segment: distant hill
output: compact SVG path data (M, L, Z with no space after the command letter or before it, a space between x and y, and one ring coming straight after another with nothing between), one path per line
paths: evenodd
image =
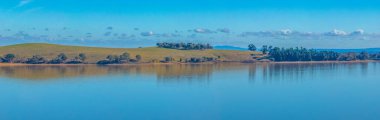
M244 51L248 51L248 48L244 48L232 46L214 46L214 49L219 50L233 50Z
M378 53L380 52L380 48L365 48L363 49L316 49L314 50L323 51L333 51L341 53L355 52L359 53L365 51L369 53ZM214 46L214 49L221 50L234 50L243 51L247 51L247 48L236 47L234 46L230 46L224 45L226 46Z
M125 52L130 53L131 57L138 55L142 55L142 62L149 62L153 60L163 60L163 58L168 56L172 57L176 59L184 58L197 57L216 57L220 56L222 60L229 61L241 61L245 60L250 59L250 55L256 52L243 51L231 50L180 50L160 48L155 47L137 48L107 48L95 47L73 46L59 45L55 44L37 43L28 43L26 44L20 44L5 46L0 46L0 55L4 55L9 53L13 53L19 58L28 58L34 55L40 55L49 59L55 58L59 53L65 53L69 58L73 58L80 53L85 53L88 58L87 62L94 63L100 60L105 59L107 55L119 55Z
M378 53L380 52L380 48L367 48L363 49L317 49L315 50L322 51L333 51L337 52L342 53L354 52L359 53L364 51L370 53Z

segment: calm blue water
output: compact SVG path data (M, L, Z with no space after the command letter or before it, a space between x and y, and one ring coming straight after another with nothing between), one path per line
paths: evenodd
M330 120L375 120L380 118L380 63L331 63L327 64L258 64L254 65L244 64L189 65L155 65L133 66L34 66L0 67L0 120L66 120L70 119L77 120L123 120L130 119L134 120L155 119L193 120L218 119L234 120L241 119L256 119L263 120L268 119L293 120L298 119L311 120L315 119Z

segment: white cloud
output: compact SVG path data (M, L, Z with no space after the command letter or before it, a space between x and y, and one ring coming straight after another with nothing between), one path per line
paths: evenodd
M162 34L153 34L157 37L169 38L172 37L181 37L181 35L180 34L172 33L164 33Z
M109 26L105 29L109 30L113 30L113 27L111 26Z
M147 32L143 32L139 35L144 36L153 36L155 34L151 31Z
M21 0L17 6L15 7L22 7L32 2L34 0Z
M223 33L230 33L231 32L230 29L226 28L223 28L216 30Z
M102 35L106 36L110 36L112 33L113 32L106 32Z
M258 36L269 37L284 36L298 35L302 33L296 32L291 31L293 30L287 29L282 29L284 30L274 31L267 31L251 32L245 32L240 35L243 36Z
M351 33L348 33L344 31L335 29L329 32L320 33L308 32L303 32L295 31L288 29L282 29L284 30L272 31L268 31L250 32L244 32L239 36L246 37L252 36L255 37L285 37L285 36L289 38L290 36L291 38L298 37L310 37L314 38L334 36L339 36L358 35L363 35L365 30L359 29Z
M344 31L335 29L330 32L325 33L325 35L332 36L344 36L348 34Z
M215 33L215 32L209 29L199 28L192 30L197 33Z
M283 35L289 35L293 33L293 31L289 29L283 29L285 30L280 30L280 33Z
M349 35L363 35L364 34L364 30L362 29L358 29L354 31Z

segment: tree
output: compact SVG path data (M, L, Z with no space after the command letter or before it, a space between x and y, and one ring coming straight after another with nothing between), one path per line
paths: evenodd
M86 54L82 53L79 54L79 58L81 61L85 61L87 58Z
M109 55L105 58L109 61L112 62L118 62L119 61L119 57L115 55Z
M252 51L256 51L257 49L255 45L251 44L249 44L248 49L248 50Z
M43 57L39 55L35 55L31 58L27 58L29 59L25 62L28 64L42 64L47 62L47 60Z
M141 61L142 58L141 55L136 55L136 58L137 62Z
M67 60L68 57L65 55L67 54L61 53L56 57L59 59L63 61Z
M15 58L15 55L13 54L6 54L4 57L4 61L10 63L12 63Z
M121 56L120 54L120 58L119 56L120 60L124 60L128 61L130 58L130 54L126 52L124 52Z
M164 62L170 62L174 61L174 58L173 58L169 56L168 56L164 58Z
M67 54L61 53L58 55L57 56L57 57L51 60L49 63L54 64L59 64L64 63L67 59L68 57L65 55Z
M65 64L79 64L84 63L85 59L86 59L86 55L84 53L80 53L79 55L74 57L74 59L66 60Z
M367 60L371 57L370 56L368 52L363 52L365 51L361 52L358 56L358 59L363 60Z
M130 59L130 54L126 52L121 55L108 55L105 60L98 61L97 64L120 64L129 62L133 59Z
M260 50L264 53L262 54L267 54L268 50L268 46L267 45L263 45L262 49Z

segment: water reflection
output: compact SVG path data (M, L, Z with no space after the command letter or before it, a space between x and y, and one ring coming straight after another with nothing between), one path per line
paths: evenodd
M0 120L16 119L57 120L56 116L70 116L62 119L129 119L135 120L146 119L252 119L349 119L375 119L380 117L378 113L380 106L380 78L378 74L380 70L379 63L326 63L324 64L216 64L194 65L152 65L130 66L98 66L94 65L76 66L0 66L0 115Z
M361 74L365 76L371 74L375 73L368 73L369 71L373 72L379 69L378 66L376 69L376 62L371 63L302 63L304 64L296 63L277 63L265 64L249 65L249 78L253 83L257 80L262 80L263 83L282 82L301 82L305 80L313 80L321 76L325 77L327 76L331 79L338 78L343 75L344 76L357 74ZM369 66L374 66L370 68Z
M222 65L217 66L209 64L203 65L127 65L123 66L113 65L108 66L88 65L78 65L60 66L46 65L40 66L38 65L34 66L30 65L20 66L0 66L0 76L3 77L23 79L30 80L46 80L65 77L91 76L117 75L156 75L159 81L164 80L205 80L210 79L210 76L215 69L223 69Z
M339 75L361 74L365 75L378 70L378 63L374 62L372 63L324 63L302 64L255 64L208 64L186 65L130 65L120 66L116 65L112 66L82 65L58 66L34 66L30 65L20 66L0 66L0 77L15 78L29 80L49 80L59 78L69 77L92 76L121 75L150 75L155 76L158 82L172 83L181 82L189 83L194 82L204 82L206 83L212 80L213 75L223 75L224 73L233 71L242 76L248 76L247 78L243 77L236 79L246 79L253 83L262 82L262 83L285 82L301 82L305 80L312 80L317 77L324 76L339 77Z

